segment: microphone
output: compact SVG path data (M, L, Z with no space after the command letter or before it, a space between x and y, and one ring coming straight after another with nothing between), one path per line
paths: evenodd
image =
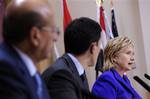
M150 76L149 75L145 73L144 75L146 79L147 78L149 80L150 80Z
M142 86L149 92L150 92L150 86L148 85L142 80L137 76L132 77L135 79L133 80L135 80Z

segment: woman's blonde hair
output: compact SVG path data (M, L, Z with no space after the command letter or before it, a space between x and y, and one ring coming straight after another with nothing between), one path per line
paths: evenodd
M134 46L133 41L131 40L127 37L117 37L115 38L114 38L109 41L108 42L104 50L104 64L103 71L109 70L110 68L115 67L115 64L113 60L115 55L119 53L120 50L129 46L132 45Z

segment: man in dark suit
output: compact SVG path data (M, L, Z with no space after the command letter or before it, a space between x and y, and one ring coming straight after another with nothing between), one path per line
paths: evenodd
M100 48L99 44L101 32L101 29L98 23L97 23L93 20L88 18L82 17L83 18L79 18L72 21L66 29L64 35L65 50L65 54L57 60L56 61L53 65L44 72L42 76L43 77L45 81L50 94L52 98L53 99L92 99L88 86L88 84L84 69L88 67L89 66L94 66L96 62L97 58Z
M3 36L4 40L0 45L0 98L3 99L49 99L49 96L46 87L43 82L36 68L36 64L41 60L47 57L53 46L54 41L55 41L54 35L56 32L54 26L55 26L54 22L53 15L51 8L47 3L42 0L12 0L8 6L6 10L6 11L3 22Z

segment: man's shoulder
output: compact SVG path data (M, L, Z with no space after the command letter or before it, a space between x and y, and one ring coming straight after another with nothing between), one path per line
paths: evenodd
M8 56L8 50L7 52L8 48L2 43L0 45L0 58Z
M10 72L16 76L17 77L23 76L21 75L26 73L26 72L28 73L27 69L25 65L21 59L19 55L12 46L11 46L7 44L4 43L0 44L0 70L2 71L6 71L2 73L7 73L11 74L8 72ZM9 75L12 76L14 75Z
M73 66L74 64L67 58L69 58L68 55L66 59L66 55L64 58L64 54L63 56L56 60L56 62L51 66L43 72L42 77L46 83L48 83L54 81L55 78L55 81L61 81L59 80L63 81L67 81L66 80L70 82L74 83L74 80L76 83L77 77L79 75L75 75L78 73L74 70L74 66Z
M69 70L68 65L63 57L61 57L55 61L55 63L50 66L49 67L49 68L44 71L42 75L42 77L46 78L49 77L50 77L55 74L59 73L70 72L70 68Z
M62 56L56 60L53 64L49 66L49 68L45 70L43 74L46 72L48 72L48 74L53 73L59 71L70 71L70 63L73 63L69 60L69 56L67 56L66 54Z
M12 52L14 51L12 49L8 47L8 45L1 43L0 46L0 64L4 63L4 64L8 63L6 64L14 64L15 60L14 62L15 59L13 54L16 54Z
M13 51L15 50L8 45L3 43L1 44L0 45L0 74L4 76L2 77L7 77L9 78L10 76L10 79L14 77L16 79L21 79L24 77L22 77L25 72L23 70L23 65L21 61L20 63L20 60L16 53L16 52Z

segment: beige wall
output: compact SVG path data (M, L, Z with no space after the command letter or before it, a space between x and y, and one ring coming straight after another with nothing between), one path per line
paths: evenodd
M150 39L150 32L149 34L150 28L149 30L150 22L150 15L149 11L150 7L150 1L148 0L114 0L114 6L116 17L117 24L119 33L119 35L125 35L129 37L134 40L135 44L136 60L136 69L128 73L130 79L134 86L141 95L145 98L145 93L146 93L145 89L138 84L138 83L133 80L133 76L136 75L140 76L140 77L146 81L147 81L143 76L146 71L149 75L150 73L150 60L149 62L150 56L150 43L149 45ZM96 20L96 5L95 0L67 0L68 5L71 15L73 19L79 17L84 16L89 17L95 20ZM63 34L62 30L63 26L63 14L62 1L64 0L53 0L53 5L56 17L56 22L57 26L61 29L61 35L59 40L57 43L57 47L60 53L63 54L64 50L63 39ZM94 68L89 68L88 70L87 68L87 73L90 86L90 89L95 79L95 73ZM105 10L107 14L109 21L110 19L110 0L105 0L104 5Z

